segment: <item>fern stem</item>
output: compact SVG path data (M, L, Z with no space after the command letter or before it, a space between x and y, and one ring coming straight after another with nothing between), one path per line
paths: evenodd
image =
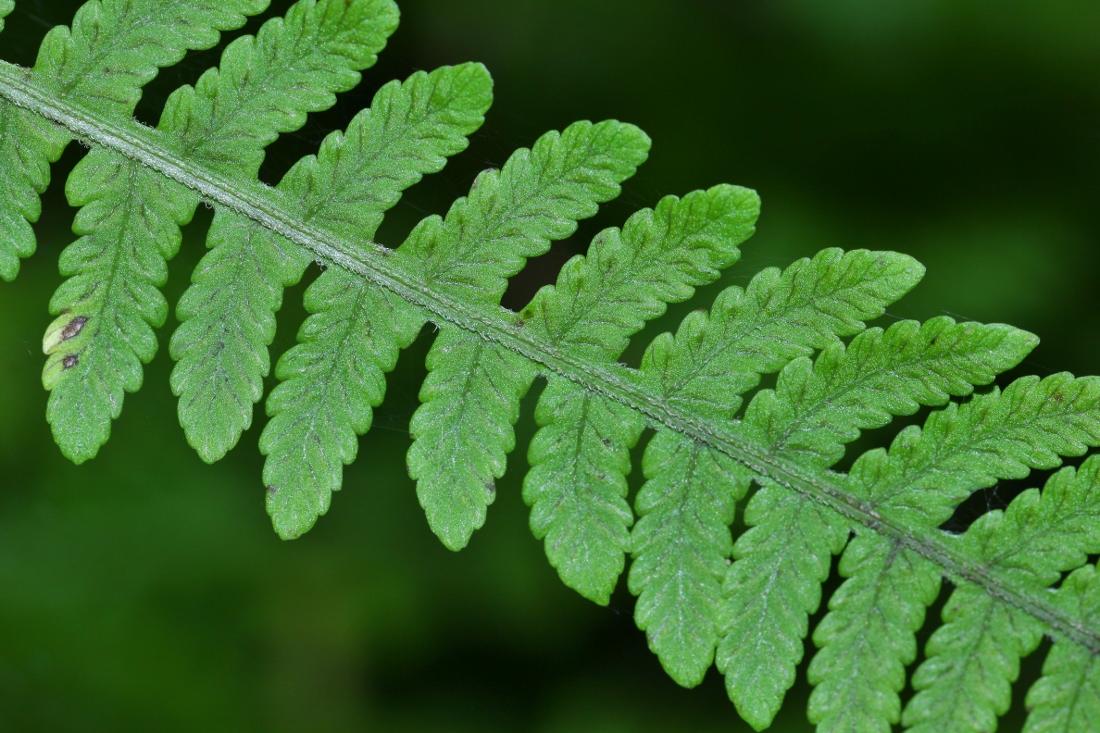
M502 308L474 307L434 290L410 267L407 272L395 252L375 243L349 242L298 220L288 212L295 210L279 191L255 182L234 181L201 168L172 152L158 132L135 123L110 122L70 101L60 104L30 79L26 69L0 61L0 97L65 127L76 138L113 150L199 193L202 197L237 212L314 253L319 258L346 269L430 312L435 320L450 323L500 345L589 390L597 392L645 415L649 420L719 450L756 472L836 511L848 519L889 538L938 565L947 579L979 585L990 595L1016 607L1040 621L1056 636L1062 636L1100 655L1100 631L1077 622L1053 603L1049 592L1015 588L992 569L952 548L939 530L915 530L878 513L873 506L853 497L827 475L814 475L790 461L764 453L735 436L725 425L688 416L642 386L635 370L582 363L559 352L554 346L526 334L513 313Z

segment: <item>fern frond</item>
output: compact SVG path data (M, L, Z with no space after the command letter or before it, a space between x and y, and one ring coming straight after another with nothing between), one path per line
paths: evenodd
M741 716L758 730L770 725L795 677L795 668L803 654L803 638L808 634L808 617L821 603L821 585L828 576L833 555L842 551L852 525L843 516L766 479L745 508L744 521L750 528L734 544L733 561L725 578L717 616L719 638L716 653L717 667L724 674L727 691Z
M1100 377L1075 378L1066 372L1043 378L1025 376L1011 383L1003 392L996 388L962 405L952 404L930 416L923 427L911 426L897 435L888 452L880 449L867 452L858 459L844 482L853 495L867 501L872 507L912 526L932 528L947 520L956 506L975 491L992 485L999 479L1024 479L1031 469L1052 469L1061 464L1060 456L1082 456L1089 446L1100 444Z
M239 0L184 3L177 0L94 0L78 9L71 29L59 25L50 31L43 42L31 77L59 100L75 99L102 114L119 119L129 119L136 106L142 86L155 78L158 68L176 64L188 49L205 49L217 44L221 31L239 28L248 16L264 11L269 0ZM37 221L40 211L39 195L49 183L49 165L58 159L71 138L67 132L3 100L0 104L0 230L0 277L9 281L17 275L20 259L34 254L35 240L29 224Z
M662 314L667 303L690 299L695 287L711 282L740 257L738 246L752 235L760 203L755 192L731 186L721 186L683 198L665 197L654 210L633 215L621 232L610 228L596 237L587 257L576 256L565 265L555 286L543 288L521 314L532 334L585 362L614 364L626 346L628 337L642 328L645 322ZM548 558L566 584L592 600L606 604L626 561L633 515L626 501L626 477L630 469L628 452L638 440L645 423L616 404L566 380L552 378L536 409L537 433L528 452L531 469L524 482L524 499L532 508L531 525L536 538L544 538Z
M495 480L505 474L506 456L515 446L513 426L518 418L520 401L530 388L538 372L529 362L466 331L453 327L441 328L426 359L429 375L420 391L421 404L410 422L410 433L414 440L407 457L409 476L417 481L418 497L432 530L449 549L458 550L466 545L473 533L484 524L488 506L495 498Z
M260 449L267 456L263 478L268 490L268 510L281 537L301 535L328 509L330 493L340 488L342 467L355 459L358 435L370 428L372 408L384 398L384 373L393 368L399 349L410 345L426 318L401 299L386 295L340 269L329 269L306 291L305 306L311 314L298 334L301 344L286 352L275 373L282 382L271 395L266 406L271 419L261 436ZM345 137L335 133L323 143L319 156L293 168L284 188L296 198L309 202L309 215L353 236L371 239L385 212L397 202L401 191L427 174L442 169L448 157L466 148L466 138L481 125L492 98L492 80L482 65L468 64L414 75L404 84L391 83L378 92L370 109L355 117Z
M66 275L52 306L65 311L45 334L51 421L66 454L79 461L96 454L126 391L137 389L168 309L156 288L200 199L218 205L205 256L178 310L184 323L172 337L173 381L188 439L208 461L235 445L260 397L282 292L316 259L325 271L306 291L307 318L296 346L281 359L261 441L269 512L281 536L298 537L326 510L385 390L385 374L428 321L438 326L407 463L431 527L448 547L460 549L483 522L513 443L520 401L538 375L546 377L524 490L533 530L566 584L606 604L630 554L636 620L667 672L682 685L698 684L714 660L741 715L759 729L769 724L789 687L835 554L844 580L815 636L810 716L825 731L886 731L901 719L919 729L991 730L1006 707L1020 660L1047 633L1056 642L1043 677L1029 695L1031 730L1085 730L1100 717L1095 658L1100 652L1100 593L1092 567L1058 580L1100 550L1099 458L1090 458L954 537L939 526L975 491L1100 445L1100 379L1056 375L971 395L1028 354L1035 337L1007 326L934 320L868 329L865 324L917 283L924 268L903 254L830 249L722 292L709 312L697 311L649 345L638 370L617 363L632 334L735 262L759 212L755 193L726 185L664 201L604 232L518 315L499 306L508 278L614 196L649 151L645 133L621 122L578 123L513 155L501 171L485 171L445 218L428 217L396 251L371 242L383 215L406 188L462 150L490 104L492 80L480 65L448 67L383 87L368 110L291 169L274 190L256 180L265 146L356 82L397 22L390 0L301 0L286 17L227 47L221 67L173 95L155 132L129 119L140 87L158 68L265 3L180 3L172 16L164 0L94 0L68 31L53 32L33 73L0 62L0 223L14 233L0 242L0 274L15 272L49 167L71 135L95 145L66 186L82 236L61 258ZM840 473L833 470L848 442L922 406L942 408ZM956 587L912 683L918 692L903 714L898 694L917 652L915 637L944 577ZM630 452L646 426L656 431L641 460L645 479L633 511L625 499ZM207 24L173 34L149 30L192 11ZM131 70L112 80L87 55L92 48ZM736 507L755 483L740 538L730 534ZM743 409L747 394L769 373L779 373L775 387L758 391ZM134 7L164 11L135 19Z
M995 376L1019 364L1039 341L1033 335L1005 325L958 324L948 317L939 317L922 324L912 321L898 322L885 331L870 328L856 336L848 347L838 342L826 347L814 362L804 356L788 363L780 373L777 388L756 394L737 427L746 440L751 440L804 465L830 467L843 456L843 445L857 438L862 430L883 427L895 416L913 414L922 406L942 406L951 398L970 395L974 386L990 384Z
M829 601L829 612L814 631L813 642L820 648L809 665L808 681L815 686L809 702L808 716L821 733L888 733L901 718L900 692L906 684L906 667L917 657L916 631L924 625L926 608L936 600L941 586L941 572L931 561L878 536L859 535L850 541L839 562L839 575L848 578Z
M665 311L665 304L690 299L696 287L713 281L721 270L733 264L740 256L738 246L752 235L760 204L754 191L722 185L684 198L665 197L653 212L642 211L630 218L621 233L608 229L595 239L588 255L566 262L555 286L542 289L524 311L534 333L589 362L614 364L626 346L628 337ZM532 528L537 538L545 538L547 556L566 584L596 602L607 603L631 547L630 527L634 518L626 499L626 476L630 471L629 451L639 439L644 423L615 404L565 380L553 378L536 411L537 432L528 455L532 468L524 482L524 498L532 507Z
M861 319L874 317L917 282L924 270L909 258L891 254L826 250L812 260L802 260L781 273L773 268L757 275L746 290L731 287L718 296L711 315L699 311L686 317L675 337L667 333L654 340L643 357L642 373L667 402L699 416L729 420L742 403L739 395L756 385L760 373L774 371L791 358L837 341L839 335L857 333L863 326ZM638 624L649 631L650 644L672 676L683 685L698 684L712 657L719 630L718 605L732 543L728 529L716 528L732 521L733 503L745 494L749 473L727 469L720 480L694 464L734 467L725 455L684 435L663 436L663 430L648 446L643 463L651 465L635 506L640 518L634 542L635 566L631 575L631 590L639 595Z
M675 337L663 333L648 348L641 367L650 385L674 408L703 417L727 420L735 415L742 402L740 395L758 385L760 374L776 372L792 359L837 342L841 337L854 335L864 329L864 321L880 316L886 307L914 286L924 274L924 267L908 256L893 253L826 249L809 259L801 259L783 271L771 267L757 274L746 289L730 287L717 297L710 313L696 312L683 320Z
M912 682L917 692L905 710L903 721L915 731L942 730L946 725L960 730L989 731L1009 708L1011 684L1019 673L1019 659L1035 650L1045 632L1041 621L984 592L981 588L964 583L953 592L943 611L944 625L937 629L928 643L927 658L914 674ZM1082 566L1088 554L1100 552L1100 459L1093 457L1085 461L1077 471L1067 467L1052 476L1041 493L1033 488L1018 496L1004 512L994 511L980 517L959 541L961 551L980 560L989 571L1024 586L1043 590L1059 580L1062 572Z
M646 447L642 467L646 482L634 502L639 519L630 537L634 560L629 573L629 590L639 598L634 612L638 627L646 632L649 645L671 677L682 685L690 687L699 684L713 662L718 636L718 619L722 585L734 547L729 527L734 521L735 503L743 498L753 477L741 464L719 451L670 431L660 431Z
M227 215L211 231L212 248L178 310L184 324L173 336L172 353L178 362L173 373L173 390L180 396L179 413L190 442L206 461L217 460L237 442L242 430L251 426L253 405L262 395L262 381L270 366L267 349L275 333L275 311L282 305L283 288L299 281L311 259L305 251L244 217ZM411 77L405 85L391 84L378 91L371 111L364 111L353 120L345 136L335 132L323 143L317 158L307 158L294 166L277 187L304 207L305 220L332 220L332 227L369 238L382 220L382 212L395 204L401 190L444 165L445 157L465 147L465 134L479 126L492 91L483 67L470 65ZM216 233L235 227L241 231L223 242L212 240Z
M924 323L898 322L885 332L873 328L858 335L847 349L839 343L825 349L813 365L805 358L793 360L782 370L776 391L763 391L754 398L740 427L756 441L809 465L831 466L843 455L843 444L857 438L860 430L882 426L894 415L912 414L920 405L942 405L951 395L961 396L1017 364L1037 342L1032 335L1002 325L958 324L945 317ZM904 664L916 655L910 635L923 619L923 608L934 599L939 579L930 563L889 543L868 544L860 538L847 550L841 575L883 573L876 583L862 578L833 597L830 614L815 633L815 642L825 649L814 658L810 680L824 682L811 699L810 716L824 731L889 729L885 722L896 722L900 710L896 695L904 681ZM894 586L909 588L922 603L912 604ZM745 567L742 574L751 579L761 570ZM791 646L797 653L789 662L798 663L802 649ZM891 655L881 653L893 643L899 645ZM881 626L900 626L902 631L892 633ZM875 614L867 606L878 602Z
M962 395L1020 361L1034 343L1032 336L1007 327L958 324L944 317L923 325L902 321L885 332L873 328L858 335L847 350L840 342L828 346L814 364L805 356L788 363L780 375L776 391L765 390L755 397L735 432L776 454L826 468L841 457L844 443L858 437L860 430L884 425L893 415L913 413L921 404L942 404L951 394ZM651 645L676 681L686 685L698 684L711 661L718 634L720 587L732 549L728 531L698 531L719 516L732 523L733 502L744 496L748 479L743 470L727 469L725 478L703 474L703 480L695 479L695 464L704 456L711 462L724 458L680 438L679 450L692 452L679 460L660 464L663 470L645 472L657 481L646 485L638 499L639 527L650 529L630 575L655 572L662 582L655 593L646 593L644 583L636 580L640 614L661 603L664 613L644 620L661 630L650 635ZM745 695L739 680L767 676L780 691L793 682L793 669L801 657L801 639L805 634L806 615L816 609L818 596L811 578L802 578L803 588L786 582L807 572L796 560L809 549L782 531L797 531L798 521L776 515L777 524L761 530L764 535L778 534L783 539L755 554L740 545L728 592L735 596L726 612L734 625L728 635L740 639L754 639L773 610L759 600L790 594L784 606L797 622L787 625L790 656L763 652L756 657L739 646L735 656L751 665L727 675L735 702L757 694ZM758 725L770 719L770 713L753 714L743 709ZM828 569L827 564L811 572L820 583ZM646 555L661 557L660 570L653 569ZM762 555L779 565L756 566ZM653 447L666 453L671 437ZM716 497L723 497L722 511L716 510ZM800 617L791 607L805 603ZM747 544L756 536L751 532L743 537ZM676 593L665 587L675 580ZM763 493L783 492L774 486Z
M1043 675L1027 693L1026 704L1030 712L1023 733L1059 733L1065 731L1091 731L1100 729L1100 655L1065 638L1056 638L1043 668ZM1100 626L1100 579L1095 565L1085 565L1068 576L1057 591L1057 603L1066 613L1093 628Z
M1012 383L1005 391L976 396L963 406L953 404L929 417L923 430L914 426L899 433L888 453L879 449L860 456L846 480L875 511L912 527L931 529L946 520L957 504L976 490L1008 478L1023 478L1031 468L1057 467L1060 455L1079 455L1097 442L1098 393L1095 379L1055 375L1044 380L1025 378ZM811 718L829 730L884 729L899 720L903 668L915 658L915 633L924 619L924 610L938 595L938 574L927 560L883 537L862 534L848 546L841 561L841 574L849 578L840 588L814 640L823 647L811 665L810 678L818 686L810 700Z
M576 222L595 214L600 203L618 196L620 183L632 175L648 154L649 140L638 128L613 121L574 123L560 134L548 132L529 150L520 150L511 156L501 171L489 170L478 176L468 198L457 201L443 221L436 217L423 220L397 252L398 260L408 258L433 286L485 305L498 305L506 287L506 279L520 270L527 258L547 252L551 241L564 239L576 231ZM444 325L428 356L429 374L421 393L422 404L409 423L414 440L407 457L410 476L417 480L417 495L433 530L445 545L456 550L466 546L472 533L483 524L494 495L494 480L504 474L505 456L515 445L512 427L518 415L519 401L530 387L536 373L529 365L490 345L479 336Z
M60 158L69 139L48 121L19 108L7 100L0 100L0 278L6 281L14 280L18 274L21 260L33 255L36 248L36 240L31 224L37 221L41 214L40 194L45 191L50 179L50 164Z
M48 343L44 383L52 392L47 415L65 454L78 463L93 457L110 434L110 421L121 413L123 394L141 387L142 362L149 362L157 350L152 328L163 326L168 307L158 289L167 279L167 262L178 250L181 226L193 216L199 197L176 184L165 184L161 178L114 152L98 151L79 163L66 188L71 204L83 207L73 228L84 236L62 255L62 274L72 275L50 302L54 314L62 314L52 329L59 332L80 321L76 340ZM396 9L386 0L361 0L350 4L335 0L302 0L285 17L266 22L257 37L244 36L230 44L222 56L222 70L212 69L200 78L195 88L182 87L169 97L158 130L180 153L210 166L254 177L263 161L263 148L283 132L301 127L307 113L332 106L335 92L353 87L359 78L355 70L370 65L396 23ZM211 228L210 242L232 241L221 216ZM182 421L186 429L201 420L185 411L196 403L185 400Z

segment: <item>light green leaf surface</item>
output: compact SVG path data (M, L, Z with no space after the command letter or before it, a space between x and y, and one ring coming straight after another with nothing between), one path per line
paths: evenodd
M261 438L261 451L268 455L264 473L269 492L268 509L281 536L294 537L306 531L329 506L329 495L341 486L342 466L355 460L358 435L369 429L372 409L384 396L383 373L393 369L398 349L409 345L425 321L423 315L344 272L329 269L307 290L306 306L311 315L299 334L300 346L290 349L281 362L276 375L285 382L274 390L267 409L272 418ZM376 96L370 109L355 117L345 136L335 134L326 139L317 158L309 158L291 171L281 187L307 204L307 217L358 239L370 239L382 220L383 213L396 203L403 189L417 182L424 174L442 170L447 158L466 148L468 136L480 126L492 99L492 81L484 67L476 63L414 74L405 84L389 83ZM327 443L319 431L341 438ZM254 383L258 392L261 375L255 374Z
M70 205L82 207L72 229L83 237L65 249L60 261L61 274L70 277L54 295L49 308L58 317L47 330L43 346L48 357L42 380L51 393L47 416L62 452L77 464L94 457L109 435L111 421L119 416L125 391L135 392L142 384L142 364L152 360L158 345L152 328L164 325L168 306L158 288L167 282L167 261L175 255L181 239L179 227L189 222L199 199L194 193L106 150L96 149L73 169L65 188ZM140 86L155 77L158 67L176 64L187 50L207 48L218 43L220 31L237 28L252 14L262 11L268 3L252 0L191 5L161 0L140 0L132 2L87 3L77 14L71 31L61 26L47 34L34 72L60 95L80 95L104 115L130 116L140 96Z
M531 508L530 528L537 539L544 539L547 557L566 585L599 604L606 605L625 564L625 554L630 548L629 528L634 517L626 500L627 486L625 478L631 468L629 452L640 436L645 423L638 414L613 401L579 389L565 380L551 378L536 407L535 419L540 428L529 446L528 457L531 467L524 481L523 498Z
M183 86L169 98L159 126L186 156L200 160L207 166L246 179L255 179L264 156L263 149L281 133L300 128L308 112L322 111L335 103L335 93L352 88L359 80L358 70L371 66L397 23L397 11L391 0L301 0L285 16L267 21L256 37L240 37L226 48L220 69L208 70L193 87ZM218 211L207 239L212 251L202 259L176 312L182 323L170 340L171 355L177 362L172 374L172 390L179 398L179 418L189 441L203 459L211 463L228 452L251 423L254 403L262 397L262 379L271 368L267 348L274 336L276 312L281 305L283 289L299 281L312 257L277 234L264 231L240 214ZM295 203L299 219L308 219L309 210L292 186L279 185Z
M167 260L176 254L181 240L180 226L190 221L198 198L192 192L150 172L131 167L110 152L95 150L83 159L70 176L66 189L71 204L81 207L72 228L83 237L65 249L59 262L61 273L70 277L59 287L50 304L51 312L59 315L47 330L42 348L49 357L43 371L43 385L51 391L47 414L57 441L67 457L78 463L93 458L109 437L111 421L121 413L124 392L136 392L142 384L142 363L149 363L158 349L153 328L163 325L169 309L158 288L167 281Z
M576 222L595 215L599 203L617 197L621 182L630 177L647 156L650 140L635 126L613 121L597 123L580 122L570 125L563 133L547 132L528 150L522 148L512 155L501 170L489 169L478 175L468 197L457 200L444 219L434 215L422 221L397 252L415 263L424 281L436 288L479 303L497 303L503 294L509 277L521 270L527 258L546 253L551 241L567 238L576 230Z
M667 333L655 339L645 354L641 371L670 402L690 406L694 413L729 420L741 404L740 394L757 384L759 372L773 370L792 357L807 353L814 347L836 344L839 336L856 332L863 326L859 319L877 317L885 306L910 288L924 271L910 259L891 254L829 250L812 260L801 260L784 272L764 271L744 290L730 287L719 296L711 315L699 311L686 317L675 337ZM682 684L698 684L720 635L721 579L712 572L730 558L729 541L713 543L707 536L728 537L729 533L691 531L696 526L679 520L685 510L698 516L700 507L712 502L699 482L678 491L659 490L648 494L649 484L681 487L684 477L695 475L690 459L698 453L682 440L677 460L653 459L649 481L639 497L639 515L655 519L638 527L647 533L644 542L636 539L635 555L639 570L632 570L631 585L641 593L651 581L662 587L669 572L683 572L680 581L696 589L692 596L654 592L643 606L645 628L660 629L666 640L659 642L650 634L650 643L671 675ZM743 480L730 465L722 485L711 479L709 489L721 496L722 515L732 521L733 501L744 494ZM799 657L761 654L758 663L773 669L760 671L774 687L793 682L793 667ZM769 707L747 713L760 725L777 707L785 687L775 692ZM805 620L782 627L789 635L804 634ZM746 700L745 682L731 683L731 694ZM667 451L665 439L655 439L646 451ZM784 642L800 651L802 635ZM821 580L801 579L807 587ZM751 607L758 612L767 613L768 607Z
M988 594L975 585L963 583L953 593L943 613L944 624L933 634L926 651L927 658L914 674L912 683L917 692L905 710L903 721L915 731L930 733L950 728L975 732L994 729L997 717L1007 712L1011 699L1011 684L1019 675L1019 659L1035 650L1044 634L1040 621ZM1017 497L1004 512L992 511L979 518L959 541L963 551L982 560L986 567L1017 586L1045 588L1060 580L1061 572L1081 566L1089 554L1100 552L1100 460L1093 456L1076 471L1068 467L1052 476L1041 493L1032 488Z
M739 260L739 246L753 234L760 200L754 191L725 185L689 194L681 200L671 195L662 199L655 210L643 210L633 215L621 230L606 229L595 237L586 256L575 256L564 265L555 286L543 287L521 313L530 331L588 361L614 362L626 347L628 337L642 328L645 322L663 314L667 304L687 300L694 294L694 288L714 281L721 271Z
M896 521L909 522L931 529L946 520L959 501L1002 478L1022 478L1030 468L1048 468L1058 465L1058 455L1076 455L1098 439L1100 408L1093 379L1075 380L1064 374L1042 380L1027 378L1014 382L1002 394L996 389L961 406L953 404L929 417L923 430L913 425L898 435L889 451L876 450L860 456L847 478L856 494ZM858 723L880 731L899 720L900 702L898 695L904 680L895 671L912 662L915 635L925 607L936 598L930 589L931 569L886 538L866 534L851 545L841 562L841 574L849 577L834 598L844 601L832 604L815 640L824 647L811 666L811 681L820 685L811 698L811 716L827 731L855 730ZM850 639L864 638L859 654L845 654ZM1007 624L1004 609L989 609L990 619ZM896 558L889 563L866 561L866 557ZM916 511L914 501L926 503L935 509ZM899 566L913 565L914 573L906 574ZM883 619L871 626L866 619ZM863 670L884 670L882 675ZM841 636L837 629L851 630ZM856 630L868 629L861 637Z
M741 395L758 384L760 374L777 371L792 359L837 342L841 337L854 335L864 329L864 321L880 316L887 306L913 287L924 274L924 268L911 258L895 253L825 249L811 259L801 259L782 272L772 267L757 274L746 289L729 287L718 296L709 314L698 311L683 320L675 336L663 333L648 346L643 369L654 389L666 397L669 406L710 419L730 419L741 405Z
M715 280L720 270L733 264L740 255L738 246L753 233L760 202L754 191L731 186L718 186L706 192L697 191L681 199L665 197L653 211L644 210L631 217L622 230L608 229L596 236L587 255L574 257L564 266L556 285L543 288L521 314L529 331L590 363L614 363L627 344L628 337L665 311L666 304L691 298L695 287ZM583 492L574 499L582 502L576 512L557 515L560 522L592 524L589 537L607 537L601 568L622 567L609 559L623 551L618 532L595 531L607 518L603 503L612 491L592 493L597 502L589 516L583 511ZM529 474L525 484L525 496L541 497L540 501L560 501L561 486L544 490L534 482L568 470L577 457L559 451L540 456L540 471ZM551 420L540 427L557 445L586 445L582 433L590 427L570 422L573 412L549 410L543 413ZM593 590L581 591L590 598L607 598L618 579L608 574ZM543 400L562 400L561 390L570 389L576 393L569 399L584 403L583 387L562 385L543 396ZM551 552L559 571L575 568L580 561L565 558L568 548L558 547ZM606 469L622 466L623 475L600 477L609 486L624 482L629 463L608 463ZM633 519L629 511L620 513L623 532L627 531ZM593 576L581 573L578 581L591 590ZM611 452L627 450L633 444L607 447ZM592 555L595 550L587 545L576 552ZM634 587L639 594L646 584L640 580ZM563 573L566 584L577 588ZM534 504L533 514L544 511ZM624 434L637 440L631 431ZM608 430L606 440L615 434Z
M163 325L167 307L157 287L165 284L168 260L175 255L180 237L179 228L193 216L199 197L177 184L166 184L139 163L105 151L80 162L66 191L73 206L84 206L74 229L86 235L62 261L64 274L80 274L76 281L62 285L52 303L53 313L87 318L80 340L57 345L45 367L44 381L52 393L47 415L65 455L78 462L92 458L110 435L110 421L121 413L123 391L135 391L141 385L142 363L151 361L157 346L151 328ZM232 164L235 174L254 178L263 160L263 148L281 132L301 127L307 111L317 111L334 102L333 92L351 87L359 80L354 65L373 62L373 52L384 43L384 32L396 22L393 5L374 1L302 0L287 13L287 18L265 22L258 37L244 36L230 44L222 56L222 72L215 68L200 77L197 89L182 87L169 98L159 129L192 160L214 166ZM211 429L201 444L204 459L227 440L228 430L214 419L230 409L218 409L214 414L182 415L182 423ZM222 215L210 229L210 242L237 245L244 231L233 232L232 215ZM198 296L191 293L182 315L228 302L212 288ZM223 273L229 271L220 252L213 262L200 263L198 273ZM273 258L268 247L259 270L273 270L287 260ZM56 68L58 78L67 78L67 63ZM131 229L153 232L147 237L135 237ZM79 371L65 366L75 360L84 366ZM184 333L180 341L195 339L194 333Z
M6 100L0 100L0 279L11 281L19 274L20 260L32 256L36 248L36 240L31 224L38 221L41 214L40 196L50 182L50 164L59 159L69 139L48 122L15 106Z
M468 198L457 201L444 220L432 216L422 222L396 253L441 288L489 304L499 303L508 277L520 271L527 258L545 253L551 242L574 234L579 220L595 215L599 204L618 195L620 183L633 174L648 152L649 139L636 128L613 120L594 124L584 121L542 136L529 151L522 148L511 156L501 171L489 170L478 176ZM450 549L461 549L484 523L488 505L493 501L495 480L504 474L507 453L514 447L513 425L518 416L519 402L532 383L536 371L522 359L449 326L443 327L428 356L429 376L420 394L422 402L409 425L415 440L407 456L410 475L417 480L417 495L433 530Z
M874 536L859 535L846 546L839 567L840 575L849 578L829 600L829 612L814 631L813 642L820 648L809 666L808 681L815 686L809 702L809 717L821 733L888 733L901 717L900 693L906 682L906 668L917 656L916 632L924 623L926 609L939 595L941 576L935 565L911 551Z
M300 344L281 358L276 375L283 381L270 395L267 408L273 416L261 436L261 451L269 456L264 471L268 507L275 529L285 539L295 538L307 530L329 507L331 492L340 486L342 467L356 456L358 437L370 427L373 407L382 402L385 388L384 373L394 369L400 348L408 347L419 331L424 319L403 300L372 287L342 271L329 270L307 290L305 305L312 313L299 332Z
M1065 639L1056 639L1043 667L1042 676L1027 693L1026 706L1030 711L1023 733L1084 733L1100 729L1100 657L1086 648ZM1067 613L1093 628L1100 626L1100 580L1095 565L1085 565L1072 573L1062 584L1057 594L1057 604Z
M447 548L458 551L467 544L473 531L484 525L488 505L496 498L495 480L504 475L506 456L515 446L513 426L519 415L519 404L537 374L531 363L473 334L457 328L441 329L427 358L428 376L420 392L421 406L414 414L409 427L414 440L408 454L409 476L416 480L418 497L433 530Z
M746 439L767 447L769 452L825 469L842 457L844 444L857 438L861 430L883 426L895 415L913 414L921 405L941 405L950 397L970 394L974 385L990 383L996 374L1016 365L1037 342L1032 335L1003 325L957 324L949 318L936 318L923 325L909 321L896 323L886 331L871 328L857 335L848 348L838 342L828 346L814 362L804 357L793 360L782 370L775 390L763 390L754 397L736 431ZM854 685L869 689L832 689L816 697L815 719L826 719L824 694L841 696L835 707L846 715L845 725L852 723L852 700L877 697L876 687L898 680L898 675L829 675L830 680L851 679ZM881 609L887 625L912 623L915 612L901 599L893 599L887 590L879 600L890 607ZM875 564L891 549L888 543L886 548L865 548L857 552L856 568ZM919 598L929 596L933 576L913 570L912 587ZM868 663L851 644L857 637L843 636L844 648L852 650L852 656L839 661L844 664ZM896 565L887 562L884 566L896 574L901 566L926 568L920 557L905 557ZM867 603L865 588L854 583L849 592L859 596L846 605ZM842 626L850 629L867 621L844 616ZM793 665L801 658L792 654L787 660L787 679L793 679ZM770 677L784 679L776 669ZM904 653L911 642L897 648ZM831 632L825 631L821 639L828 640ZM801 579L808 586L811 578Z
M741 716L759 731L771 723L795 677L795 668L803 654L803 640L808 633L808 616L819 607L821 599L821 584L828 576L833 555L839 552L847 541L850 525L832 510L806 500L794 491L767 481L751 498L745 510L745 522L750 528L735 542L732 562L725 580L718 618L720 634L716 655L717 668L725 676L726 690Z
M1003 392L996 388L961 405L953 404L930 415L923 428L912 425L899 433L888 450L876 449L861 455L844 481L852 494L900 521L919 527L932 528L947 520L957 505L975 491L994 484L998 479L1017 479L1025 477L1031 469L1051 469L1061 464L1060 456L1082 455L1089 446L1100 444L1100 379L1093 377L1076 378L1064 372L1043 378L1023 377L1010 384Z
M215 462L236 444L242 431L251 424L253 405L262 397L262 380L271 367L267 347L274 338L276 325L275 314L281 305L284 288L298 282L311 260L306 252L278 235L257 227L244 217L217 212L206 243L212 250L201 260L193 276L193 284L180 299L176 311L181 323L170 340L170 355L178 361L171 375L172 391L180 397L178 416L191 445L206 462Z
M913 414L922 406L943 406L951 397L971 394L974 385L990 384L996 375L1016 366L1039 341L1030 334L1005 325L985 325L972 322L959 324L946 317L937 317L922 325L913 321L898 322L885 331L873 327L857 335L847 348L841 343L830 344L814 362L804 356L789 362L780 373L776 389L760 391L752 400L738 431L744 438L769 447L769 451L822 469L833 465L843 456L844 444L856 439L862 430L883 427L895 416Z
M185 3L174 0L101 0L84 4L77 12L71 28L59 25L45 35L32 76L58 100L76 99L105 117L130 118L140 96L140 88L156 76L158 68L176 64L188 49L205 49L217 44L221 31L241 27L248 16L265 10L269 0L234 0ZM35 251L35 238L30 226L40 215L39 197L50 181L49 165L58 159L71 138L61 129L5 101L0 101L0 278L12 281L19 271L19 258L29 257ZM74 461L91 456L73 454Z
M179 417L189 441L206 461L216 461L236 444L242 432L252 424L253 405L263 394L263 377L271 370L267 349L275 335L275 314L283 300L283 289L299 281L311 259L296 245L239 215L219 213L209 235L212 250L196 272L195 283L180 302L179 315L184 322L173 336L172 355L178 362L173 373L173 389L179 397ZM325 221L327 226L364 242L372 239L385 211L396 204L402 190L442 168L448 157L464 149L467 135L479 128L492 97L492 81L481 64L468 64L412 75L404 84L390 83L377 92L371 108L356 115L345 134L336 131L325 139L318 154L297 162L277 187L298 205L304 221Z
M740 464L722 453L670 431L660 431L650 442L643 457L643 473L647 479L634 504L640 518L631 535L633 559L629 575L629 588L638 598L634 616L640 629L646 631L650 649L657 654L668 674L682 686L697 686L712 663L718 638L718 619L722 585L734 546L729 526L733 522L735 502L744 497L753 475Z

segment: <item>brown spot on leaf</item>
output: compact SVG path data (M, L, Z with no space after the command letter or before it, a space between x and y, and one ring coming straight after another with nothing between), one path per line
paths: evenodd
M278 493L278 489L273 485L269 485L266 487L268 495L273 496Z
M61 331L61 340L66 341L76 337L82 330L89 319L83 316L79 316L72 319Z
M70 369L78 365L79 359L76 354L70 354L65 356L62 362L64 369Z
M490 480L485 487L488 494L491 497L495 494L495 480Z

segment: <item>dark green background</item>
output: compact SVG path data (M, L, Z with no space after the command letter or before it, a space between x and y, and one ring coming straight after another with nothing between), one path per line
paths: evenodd
M519 490L532 423L530 397L518 427L519 445L486 526L460 555L444 550L423 521L403 460L429 332L405 354L329 515L300 541L278 541L264 513L256 428L219 465L204 466L184 442L166 380L171 363L163 347L96 460L75 468L54 447L45 421L39 344L73 214L61 195L65 172L84 151L73 144L57 168L39 226L39 250L15 283L0 286L0 729L23 731L678 731L745 731L714 672L698 690L682 690L665 676L632 622L632 598L621 589L605 609L562 587L528 530ZM836 0L832 2L681 0L404 0L402 26L358 93L344 95L337 109L275 144L262 176L270 182L364 105L380 84L418 69L471 60L484 61L496 79L497 103L468 151L405 197L378 237L392 247L424 213L441 213L482 168L501 165L510 151L574 120L614 117L641 125L655 141L650 161L596 220L518 277L506 303L518 307L596 232L669 195L729 181L758 189L765 203L759 229L721 285L743 284L763 266L781 266L829 245L910 252L929 267L925 282L883 320L940 315L1013 323L1043 336L1025 371L1100 372L1100 325L1096 279L1100 233L1100 8L1093 0L994 3L975 0ZM21 0L0 41L3 58L29 65L45 28L70 21L75 1ZM150 86L137 115L154 124L167 93L218 60L215 51L193 54ZM170 299L175 302L200 254L209 212L201 209L171 270ZM301 287L289 292L274 351L286 350L301 318ZM805 684L799 683L774 730L805 731ZM674 315L707 304L718 290L711 287ZM647 337L676 323L665 319Z

